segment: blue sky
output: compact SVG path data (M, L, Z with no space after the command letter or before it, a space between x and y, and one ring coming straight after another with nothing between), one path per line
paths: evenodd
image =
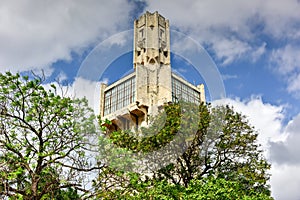
M93 70L98 73L97 69L85 68L85 62L98 46L113 45L116 52L112 52L109 46L102 58L94 57L96 66L108 67L103 76L97 78L110 82L132 69L132 54L125 49L124 55L107 63L103 66L101 62L117 52L124 44L133 39L123 37L122 33L133 28L133 21L147 10L151 12L157 11L170 21L171 29L183 33L205 49L215 64L222 78L226 92L226 99L208 99L218 103L229 103L238 111L248 116L250 122L260 133L260 141L266 151L266 155L272 164L271 175L272 195L278 199L299 199L300 195L299 187L300 183L300 158L297 154L300 150L300 68L300 0L254 0L250 1L234 0L219 1L215 0L163 0L159 1L141 0L78 1L74 0L50 1L51 0L39 1L32 0L24 1L13 1L3 0L0 5L0 72L9 71L24 73L33 70L37 72L44 71L48 78L47 84L57 79L75 89L77 96L86 96L96 104L95 93L98 84L95 78L88 80L79 74L94 75ZM172 55L172 67L184 77L196 83L200 82L200 75L194 72L193 66L187 65L185 61ZM188 45L181 44L175 40L174 48L179 46L183 53L188 50Z

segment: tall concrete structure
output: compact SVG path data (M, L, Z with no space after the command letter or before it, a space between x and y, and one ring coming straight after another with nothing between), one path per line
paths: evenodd
M205 102L205 96L203 84L195 86L172 72L171 68L170 39L169 21L156 12L152 13L147 12L134 22L134 43L133 62L134 72L126 76L110 85L102 84L100 94L100 116L104 119L108 119L112 121L111 130L124 129L133 129L137 130L141 126L147 126L149 123L149 118L158 114L166 103L174 102L181 100L196 103Z

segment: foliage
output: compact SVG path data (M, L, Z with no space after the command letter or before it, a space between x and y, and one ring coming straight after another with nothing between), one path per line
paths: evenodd
M180 115L180 109L179 105L169 107L165 107L166 116L164 115L160 115L153 119L154 120L153 125L148 128L142 127L141 131L144 137L140 138L136 137L134 133L132 133L128 130L122 131L115 131L109 134L109 138L111 139L113 143L122 148L125 148L134 152L147 152L157 150L166 144L168 144L174 137L178 130L180 123L180 118L173 118L172 116ZM158 127L161 127L161 121L166 122L163 128L159 130Z
M43 196L42 200L52 199L59 200L80 200L80 196L77 191L77 190L74 189L70 187L66 189L64 189L56 190L52 195L48 194Z
M202 180L195 179L191 181L188 187L185 187L181 185L171 184L165 180L159 181L154 180L148 181L136 181L133 175L131 178L131 185L133 193L126 192L125 194L124 190L118 190L113 193L115 199L162 199L187 200L194 199L205 200L209 199L216 200L229 200L233 199L254 200L271 200L272 198L267 194L262 193L258 193L253 189L245 190L244 185L237 181L231 181L220 178L209 177L201 179Z
M32 78L18 74L13 74L9 72L0 75L0 197L14 199L42 199L47 197L53 197L59 190L62 196L63 189L69 189L69 194L74 188L84 193L84 185L81 184L84 177L82 172L94 170L99 168L99 166L89 166L89 161L86 156L91 148L88 138L94 136L95 132L95 128L93 123L94 117L92 110L88 108L86 100L77 99L64 96L64 93L58 95L56 86L53 83L50 90L46 90L42 85L42 79L36 76Z
M154 171L145 178L145 174L136 175L139 183L138 185L133 185L130 174L106 167L108 170L103 171L99 176L97 187L101 188L100 194L104 197L107 193L110 196L116 195L116 198L127 197L145 198L151 196L155 199L172 199L172 196L182 197L182 199L196 198L203 199L244 199L270 199L270 191L267 182L269 179L268 171L270 166L264 157L261 149L257 142L257 137L258 133L249 124L246 117L236 112L229 106L212 107L209 105L201 105L197 107L191 104L180 103L180 104L165 105L166 116L164 126L153 135L153 131L160 127L162 117L158 116L158 120L155 121L151 127L143 130L145 137L140 138L136 136L128 131L115 131L107 134L111 140L115 144L129 151L140 152L153 152L169 143L174 138L176 134L183 135L184 140L179 144L185 151L174 161L157 171ZM144 186L142 190L140 183ZM199 187L204 189L198 191ZM190 133L193 133L192 137L190 137ZM105 176L110 178L105 180ZM224 193L228 190L232 192ZM213 194L218 196L208 196ZM122 180L122 184L118 183ZM148 181L141 181L144 179Z

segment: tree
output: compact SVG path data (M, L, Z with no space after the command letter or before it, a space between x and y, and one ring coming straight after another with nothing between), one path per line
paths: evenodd
M187 187L177 184L172 184L165 180L158 180L150 179L145 181L140 179L140 175L136 174L129 174L129 184L127 188L119 188L114 190L102 192L98 197L104 199L126 199L130 200L139 199L152 199L185 200L195 199L204 200L210 199L227 200L237 199L246 200L255 200L259 199L264 200L272 200L269 194L261 193L257 192L252 188L245 190L243 183L236 181L232 181L221 178L216 178L212 176L207 177L202 179L193 179Z
M96 134L94 123L93 124L94 116L92 110L88 108L86 99L80 99L65 97L64 93L58 95L58 90L53 83L50 90L46 90L42 85L42 78L35 76L31 78L8 72L4 74L0 74L0 183L0 196L12 199L42 199L48 196L52 198L59 191L64 191L69 188L69 192L77 189L83 195L88 193L82 181L86 178L84 173L102 168L96 165L88 156L92 154L91 138L95 138Z
M114 180L123 180L123 185L116 190L109 191L120 196L125 195L124 191L132 196L142 197L141 193L146 194L151 194L144 191L158 192L162 186L164 191L173 191L170 193L163 193L171 196L172 192L183 194L191 194L186 196L192 197L192 191L196 191L195 195L212 194L220 189L223 192L228 189L240 198L255 198L260 196L263 199L271 199L269 187L267 183L269 176L268 172L270 165L263 156L263 152L257 142L257 133L254 128L250 126L245 116L241 115L228 106L211 107L210 105L201 105L197 107L188 103L165 105L165 110L167 114L165 125L157 134L139 139L132 134L128 135L128 131L118 131L111 133L107 133L111 140L117 145L130 151L139 152L144 151L148 152L155 151L171 141L175 134L181 134L180 129L184 128L185 132L194 132L192 139L184 140L180 145L185 151L173 162L162 168L157 171L153 171L151 176L139 175L133 180L137 180L138 186L132 184L132 178L125 172L117 173L121 178ZM213 183L216 185L209 192L197 191L197 187L205 187ZM146 132L156 126L155 122ZM143 185L142 190L136 189ZM102 182L104 176L100 173ZM103 184L100 188L106 188Z

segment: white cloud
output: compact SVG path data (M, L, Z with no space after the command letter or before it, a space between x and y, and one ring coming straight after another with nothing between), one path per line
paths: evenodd
M284 117L284 106L278 106L272 105L268 103L263 102L262 98L253 96L250 100L230 99L225 99L214 102L214 104L227 104L234 107L235 110L247 116L250 124L254 126L256 130L260 133L258 137L258 141L262 144L264 149L267 149L269 145L268 146L269 141L282 141L286 136L281 132L282 126L282 121Z
M271 174L271 180L270 180L272 195L276 200L298 200L300 196L300 177L299 173L300 169L300 159L299 155L300 147L299 145L300 141L300 113L295 117L286 125L283 124L285 106L281 105L281 106L272 105L263 101L261 97L253 97L249 100L231 99L218 100L213 104L228 104L234 107L235 110L247 116L249 123L257 129L259 133L258 140L266 151L266 155L270 161L272 165L270 172Z
M287 84L287 91L296 95L296 96L300 96L300 47L295 46L288 44L282 48L274 50L271 57L272 62L272 66L278 74L282 76L285 80Z
M218 40L214 41L212 47L216 53L217 57L221 60L222 60L222 65L226 65L233 62L235 59L239 58L246 53L250 51L251 47L245 42L235 39L219 38Z
M126 1L121 0L99 1L94 0L88 1L67 0L59 1L52 1L48 0L44 1L29 0L20 2L8 1L1 1L0 10L0 71L11 70L15 71L20 70L22 71L34 68L44 68L50 65L57 60L71 60L71 52L78 52L100 39L105 38L119 29L128 28L129 17L130 11L134 8Z
M80 77L79 77L75 79L75 81L70 85L62 85L58 82L57 81L45 84L43 84L43 86L46 90L50 90L53 91L53 89L50 85L55 85L58 95L60 95L73 98L85 98L88 100L88 104L90 108L94 109L94 113L98 115L100 111L99 105L100 103L100 82L96 82L84 79Z
M294 166L296 165L279 165L273 164L271 169L272 177L271 175L272 196L277 200L299 200L300 194L299 190L300 186L300 175L299 171L300 169L300 165Z
M60 73L56 78L57 81L62 82L66 81L68 77L66 76L68 75L63 72L60 72Z
M125 32L121 32L118 34L116 34L112 36L106 40L103 42L105 42L105 46L108 48L110 48L115 45L119 46L123 46L126 45L126 42L131 39L133 33L131 34L130 30L126 30ZM128 34L125 33L129 32L128 33Z
M257 48L257 49L252 52L252 59L253 59L252 61L254 62L263 55L266 51L266 44L267 46L266 42L263 42L262 45Z
M99 114L100 112L100 106L99 108L100 102L100 83L98 82L87 80L79 77L78 79L77 77L72 85L72 89L74 96L78 98L82 98L84 97L88 100L89 106L93 109L94 109L95 114Z
M300 94L300 73L296 73L298 74L295 74L289 77L288 80L288 91L294 93L295 93L295 94L298 98Z
M196 41L184 34L174 31L175 32L171 32L171 51L179 53L179 54L183 52L192 52L197 51L198 48L201 48L201 46L198 46L198 42L197 44Z
M289 44L282 48L274 50L272 53L272 60L277 66L276 71L281 74L286 75L299 71L300 71L300 56L299 58L300 52L300 48Z
M300 4L298 0L289 0L285 1L277 0L263 0L259 1L259 5L260 3L259 10L259 14L265 25L264 31L268 34L270 34L275 37L280 38L294 38L297 33L298 33L299 29L299 24L300 16L299 14Z
M270 150L271 156L271 160L273 164L271 171L272 175L271 180L271 184L273 187L273 192L277 199L281 199L298 200L300 196L300 190L299 192L300 184L300 173L299 175L300 167L300 159L299 155L300 147L299 145L300 141L300 114L299 114L291 120L285 128L284 133L288 136L285 140L281 142L272 142Z
M222 77L223 81L231 79L235 79L239 77L236 75L226 74L222 74Z
M299 145L300 141L300 113L298 116L294 117L294 119L289 122L284 131L287 135L287 139L282 142L272 142L271 145L271 159L278 164L296 164L300 165L300 155L299 157L300 147Z

